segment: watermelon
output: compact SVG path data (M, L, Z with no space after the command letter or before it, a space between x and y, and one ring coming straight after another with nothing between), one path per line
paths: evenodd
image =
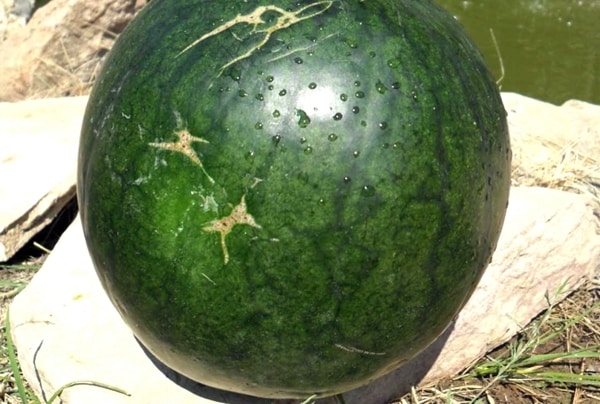
M98 277L116 309L142 344L165 365L194 380L216 388L263 397L302 398L334 395L361 386L395 369L424 349L445 330L476 286L495 249L505 214L509 191L511 154L505 113L498 89L479 51L453 17L430 0L250 0L244 1L154 0L130 24L110 52L90 96L82 127L78 172L78 197L85 237Z

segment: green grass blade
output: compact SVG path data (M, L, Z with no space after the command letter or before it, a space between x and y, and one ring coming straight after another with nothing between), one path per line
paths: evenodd
M21 377L19 364L16 356L10 328L9 314L9 310L7 310L5 320L5 331L6 337L7 349L10 365L18 392L19 396L23 403L27 403L27 395L26 390Z

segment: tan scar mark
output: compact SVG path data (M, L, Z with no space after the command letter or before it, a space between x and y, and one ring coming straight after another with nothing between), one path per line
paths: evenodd
M200 167L211 183L215 182L205 170L201 161L192 147L192 143L209 143L208 141L202 138L191 135L187 129L183 129L175 132L178 138L178 140L174 142L163 142L157 143L153 142L148 144L152 147L181 153L188 158L194 163Z
M247 208L245 200L245 196L242 196L241 202L236 206L233 209L229 215L222 218L211 221L210 225L203 227L203 230L209 232L216 232L220 233L221 242L224 258L224 263L227 264L229 260L229 256L226 244L226 237L231 231L235 225L245 224L260 229L261 227L247 211Z
M186 47L175 56L178 57L190 49L206 39L214 36L226 31L236 25L242 23L248 24L253 26L251 33L262 33L264 36L261 41L246 52L222 66L219 73L219 77L226 68L240 61L249 57L267 43L273 33L279 30L287 28L304 20L311 18L324 12L332 6L333 0L327 1L319 1L305 6L295 11L287 11L277 6L271 5L260 6L251 13L244 15L239 14L233 19L216 28L210 32L203 35ZM257 29L258 26L267 22L263 18L264 13L271 11L281 14L273 25L264 29ZM310 9L316 7L320 9L304 16L300 15ZM234 35L237 40L241 39Z

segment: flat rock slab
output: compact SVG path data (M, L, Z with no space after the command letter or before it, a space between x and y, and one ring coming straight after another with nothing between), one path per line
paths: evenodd
M149 359L114 309L100 286L87 251L80 224L77 220L66 232L30 285L16 297L10 309L11 327L24 375L39 396L47 398L63 384L81 380L91 380L115 386L129 392L128 396L99 387L86 385L69 388L62 395L63 402L76 404L191 403L270 403L274 401L251 398L204 387L167 371L163 372ZM490 350L510 338L536 315L547 308L546 293L552 294L561 287L574 288L586 277L591 277L600 263L600 237L597 233L597 222L584 196L543 188L513 188L507 217L499 245L492 262L471 299L451 326L431 347L399 369L367 386L344 394L347 404L380 404L406 393L411 385L435 383L440 378L453 376ZM332 399L322 399L319 403L329 403Z
M14 103L0 103L0 262L7 260L34 235L47 225L60 210L75 195L75 180L77 160L77 151L82 119L88 97L73 97L41 100L33 100Z

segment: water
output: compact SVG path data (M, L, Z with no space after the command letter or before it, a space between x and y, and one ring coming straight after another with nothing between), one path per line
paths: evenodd
M496 78L501 76L500 62L489 30L492 29L497 41L504 65L505 75L501 83L502 91L516 92L560 105L568 99L580 99L600 105L600 0L437 0L440 4L449 10L459 20L481 49L490 68Z

